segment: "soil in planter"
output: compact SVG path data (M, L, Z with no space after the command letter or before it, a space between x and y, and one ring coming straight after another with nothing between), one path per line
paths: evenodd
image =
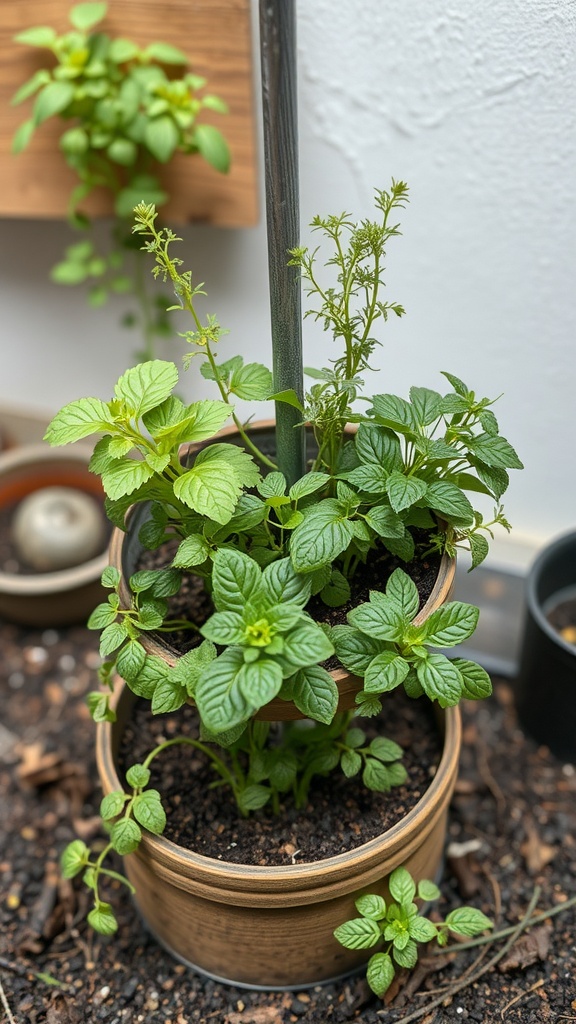
M374 838L391 827L409 812L424 794L436 771L441 755L441 741L429 702L410 699L398 689L386 697L385 709L378 718L359 721L369 738L384 734L398 742L405 751L404 763L409 781L387 793L375 793L364 788L360 776L347 780L338 769L325 778L317 777L312 784L307 807L297 811L290 796L284 797L279 816L275 816L265 808L246 819L241 817L229 789L225 787L209 788L216 777L207 758L189 746L183 745L170 748L153 762L151 785L161 792L168 822L164 837L197 853L232 862L265 866L310 862L341 854ZM139 701L125 730L119 754L120 776L134 763L141 762L158 743L179 735L197 737L198 719L196 710L187 706L168 716L152 716L148 702Z
M7 574L23 576L42 575L42 571L30 566L21 557L12 539L12 521L18 505L18 501L0 507L0 571ZM106 540L102 547L103 552L108 542L112 528L110 523L105 514L103 502L87 492L83 491L94 503L99 511L105 530L105 536Z
M543 609L547 619L550 624L566 642L576 646L576 587L569 587L557 593L550 598Z

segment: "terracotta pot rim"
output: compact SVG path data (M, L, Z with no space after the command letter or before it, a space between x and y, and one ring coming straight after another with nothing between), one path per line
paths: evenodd
M237 890L241 881L246 891L254 883L262 893L262 882L268 882L272 889L279 885L286 891L292 888L309 888L330 885L336 876L341 877L350 871L357 870L357 861L365 861L366 869L381 859L381 850L386 847L389 854L393 853L394 847L402 843L407 829L418 835L431 829L437 819L444 811L451 796L451 783L457 775L461 738L461 719L459 707L447 708L441 713L445 727L442 754L435 774L425 792L412 809L397 823L375 838L348 851L319 861L292 865L268 866L234 864L191 851L163 837L145 833L141 849L162 862L165 869L178 875L194 878L226 890L233 887ZM99 772L104 784L104 792L122 788L116 769L112 748L113 722L98 723L96 734L96 753ZM121 681L114 694L112 705L117 706L126 685ZM431 805L434 809L433 814L428 813ZM434 799L438 794L438 802L434 805Z
M109 563L108 543L102 553L78 565L61 570L24 575L14 574L0 570L0 592L17 597L40 597L47 594L62 592L88 584L100 576ZM78 446L68 451L56 450L43 443L14 448L0 455L0 497L2 493L4 476L14 471L25 470L39 464L43 466L68 464L89 473L88 466L93 450L86 446Z

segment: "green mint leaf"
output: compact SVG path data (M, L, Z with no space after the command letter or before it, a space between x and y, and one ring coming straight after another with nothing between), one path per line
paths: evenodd
M153 714L166 714L177 710L185 704L187 696L187 692L184 686L170 676L160 680L155 687L152 697L151 709Z
M418 888L417 893L419 898L427 903L438 900L441 894L437 885L429 879L423 879L418 882Z
M437 392L426 388L410 387L410 398L416 419L420 426L425 427L433 423L441 414L441 410L442 396Z
M403 756L404 752L401 746L395 742L385 737L380 736L373 739L369 746L370 754L374 757L383 762L394 762L400 760Z
M303 608L308 602L311 591L311 582L310 577L297 574L293 568L289 558L285 558L273 562L264 569L262 575L263 590L272 605L284 603L295 604Z
M198 460L190 470L178 478L174 484L174 494L185 504L200 514L206 516L223 525L227 523L231 518L242 489L238 476L230 464L222 459L214 459L198 465Z
M496 500L499 500L506 491L509 485L509 476L505 469L488 465L480 459L471 458L470 463L475 469L481 482L485 485Z
M470 502L464 493L456 485L444 480L439 480L429 485L426 494L426 501L429 507L439 512L450 521L454 520L461 524L471 525L474 520L474 511Z
M377 655L370 663L365 672L364 688L367 693L374 693L378 694L392 691L404 681L410 669L408 662L394 651L386 651Z
M100 805L100 816L105 821L109 821L119 816L122 812L126 803L129 798L127 794L122 791L113 791L103 798Z
M215 612L200 629L203 636L214 643L222 645L237 644L242 644L246 639L244 621L239 613L230 611Z
M492 685L490 677L486 671L479 665L471 661L459 658L455 658L452 662L460 674L463 683L462 698L475 700L487 698L492 692Z
M459 377L445 371L441 371L442 375L448 380L456 393L464 398L468 397L470 393L467 387Z
M470 546L471 558L471 566L468 571L477 567L485 560L489 552L489 544L487 540L483 535L476 533L470 533L467 538Z
M266 704L277 695L282 685L283 678L281 666L271 658L262 657L255 661L244 665L238 674L238 685L245 699L255 711Z
M381 466L373 464L363 464L355 468L342 474L343 478L361 491L370 494L382 495L386 493L386 488L389 475L389 472Z
M116 620L117 610L107 603L102 603L97 606L91 614L87 623L87 628L96 630L104 628Z
M177 148L179 140L179 130L174 120L168 113L148 121L144 131L144 142L150 152L159 162L164 163L168 162Z
M146 57L163 64L186 65L189 59L183 51L170 44L159 41L156 41L149 44L144 52Z
M398 936L394 943L393 950L393 955L394 959L399 966L410 970L415 966L418 960L418 952L416 944L412 939L408 937L408 942Z
M98 933L104 935L112 935L117 931L118 925L117 921L110 905L99 900L96 906L87 916L88 924Z
M380 699L375 695L367 694L364 690L355 697L357 705L357 714L366 717L374 717L382 711L382 704Z
M116 650L127 639L128 633L124 622L114 622L104 628L101 635L99 652L101 657L105 658Z
M304 520L292 533L290 544L290 550L293 566L297 572L310 572L331 562L348 547L353 535L351 524L347 519L342 517L339 503L334 499L325 499L306 514Z
M377 922L365 917L362 917L350 920L335 929L334 934L336 938L345 948L352 949L365 949L370 948L380 941L382 937L380 929Z
M129 640L120 651L116 660L116 670L120 676L128 682L135 680L145 665L146 659L146 651L137 640Z
M196 443L210 438L220 430L231 414L231 409L225 402L217 400L201 400L187 407L186 412L187 416L191 417L189 425L186 429L183 440Z
M403 521L393 509L386 505L377 505L368 511L365 516L365 520L378 536L385 538L402 538L405 533L405 527Z
M304 412L302 404L296 393L293 389L288 389L283 391L272 394L268 396L271 400L285 403L297 409L301 412Z
M242 813L247 813L261 808L267 803L271 796L271 792L270 788L256 784L248 785L247 787L238 794L238 804Z
M505 469L509 468L524 469L523 465L512 446L502 437L485 433L467 441L471 453L484 462L487 466Z
M389 394L375 395L372 400L374 412L377 420L385 426L404 434L417 433L418 423L411 405L405 399Z
M242 651L236 648L229 648L208 666L197 681L195 692L195 698L203 723L210 732L218 734L233 728L248 719L254 710L239 686L239 676L245 664Z
M377 997L382 998L394 980L395 974L394 966L390 955L386 953L376 953L370 959L367 966L366 979L370 989L374 992Z
M311 665L300 670L293 676L293 700L297 708L306 716L324 724L330 724L336 712L338 701L338 689L331 675L319 665Z
M146 462L133 459L127 458L111 463L102 475L102 485L108 497L114 501L133 493L154 476L154 470Z
M137 695L147 699L151 699L158 684L166 678L169 671L167 664L159 657L147 655L143 666L137 675L138 676L126 678L126 681L131 691Z
M130 415L139 418L166 399L178 382L179 377L177 368L174 363L162 360L150 360L129 369L120 377L115 386L115 397L124 404Z
M134 788L145 788L149 783L151 775L150 770L141 764L135 764L129 768L126 774L126 779L129 785Z
M438 931L436 925L425 917L417 916L411 919L409 925L409 933L411 938L417 942L428 942L436 938Z
M425 644L440 647L453 647L467 639L472 635L477 625L480 610L475 606L459 602L449 602L439 608L429 616L425 624Z
M298 768L298 759L291 751L279 751L275 757L269 773L270 781L271 785L280 792L287 792L291 787L296 779Z
M402 906L412 903L416 894L416 887L415 883L407 869L402 866L400 866L391 873L388 883L390 893L394 900Z
M354 777L356 775L362 770L362 758L360 754L353 750L345 750L342 754L340 760L340 765L344 775L348 778Z
M358 457L363 464L382 468L387 474L396 470L400 470L403 463L399 439L393 431L374 423L363 421L359 425L355 440L355 446Z
M367 757L362 777L363 784L369 789L378 792L389 792L394 784L390 772L390 768L374 758Z
M408 530L406 530L403 538L389 537L384 538L386 548L393 554L399 557L405 562L409 562L414 558L415 550L414 540Z
M230 152L227 144L221 133L212 124L196 124L195 137L195 141L199 151L206 161L219 172L225 173L229 170L230 164Z
M69 12L69 18L72 25L81 32L89 31L105 17L108 5L106 2L86 2L73 5Z
M201 565L206 561L210 551L209 545L201 534L194 533L185 538L180 544L173 560L172 565L178 568L189 568Z
M217 610L221 611L228 610L243 613L245 607L262 586L262 571L254 560L242 552L231 548L223 548L218 551L214 559L212 583L214 600Z
M344 742L349 747L356 748L364 745L366 738L364 730L358 727L353 727L346 732Z
M453 706L457 704L462 694L463 684L462 677L456 666L443 655L439 654L430 654L425 661L420 661L416 667L417 677L424 691L431 700L437 700L441 707Z
M40 47L50 47L57 37L54 29L46 26L37 26L22 31L14 36L14 41L26 45Z
M256 401L268 399L273 386L272 372L264 365L257 363L249 363L240 367L232 372L230 383L230 391L241 399L249 401Z
M455 934L467 937L472 937L486 930L494 927L493 922L489 919L480 911L471 907L460 907L450 912L446 918L444 924Z
M379 595L380 601L374 597L376 592L372 592L370 601L362 604L349 612L348 617L349 622L358 629L370 636L377 639L396 642L400 640L406 627L406 619L402 612L401 607L397 602Z
M70 82L62 81L52 81L42 88L35 101L33 111L33 124L38 126L51 117L63 111L72 101L74 97L74 87Z
M386 915L386 904L384 900L381 896L374 894L370 894L362 896L355 901L356 908L361 915L372 920L377 921L383 920Z
M122 856L126 855L137 849L142 837L141 831L138 825L130 818L122 818L113 825L110 832L110 842L112 843L114 850Z
M140 825L156 835L161 835L165 828L166 824L166 816L161 801L159 792L153 789L149 789L134 798L132 806L134 816Z
M331 636L338 658L347 669L355 674L362 676L375 656L382 652L382 642L352 627L343 625L336 625L331 632Z
M258 485L258 489L261 496L265 498L278 497L283 497L286 492L287 482L285 476L281 473L276 471L272 471L263 478Z
M412 620L418 612L419 604L419 597L417 587L411 578L402 569L398 568L391 575L386 586L386 596L391 598L399 604L406 618Z
M312 472L307 473L293 484L289 491L289 496L292 501L297 501L306 496L316 492L327 485L331 478L328 474L320 472Z
M179 658L171 673L172 679L184 686L189 696L193 697L199 677L217 656L216 648L209 640L203 640L201 644Z
M65 405L54 417L47 428L44 439L54 446L61 446L84 438L94 433L109 431L114 423L108 407L104 402L96 398L84 398Z
M492 435L498 435L499 431L498 422L493 412L488 409L484 409L479 415L479 420L482 427L485 432Z
M74 840L66 847L62 853L60 862L63 878L70 879L77 875L84 869L88 862L89 858L89 851L85 843L80 840Z
M321 600L329 607L340 607L349 601L351 594L351 590L350 585L347 579L339 570L332 569L329 581L323 588L321 592Z
M248 487L257 487L261 479L259 470L250 454L237 445L225 443L213 443L198 454L194 463L195 467L203 466L213 461L219 462L223 461L227 463L230 471L235 473L241 485Z
M292 665L296 667L304 667L314 665L322 662L329 658L334 652L333 646L326 634L318 624L304 621L288 633L284 639L283 657Z
M409 477L399 472L392 472L386 482L386 492L393 510L398 513L408 508L424 497L427 493L428 487L427 483L423 480L413 476Z

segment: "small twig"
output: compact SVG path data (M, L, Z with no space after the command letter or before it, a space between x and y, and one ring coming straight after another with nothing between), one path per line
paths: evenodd
M545 983L543 978L541 978L526 991L522 992L506 1004L506 1005L500 1012L501 1019L503 1020L505 1015L509 1008L516 1004L528 996L532 994L538 989L542 987Z
M9 1024L16 1024L15 1018L13 1016L5 994L1 981L0 982L0 999L4 1008Z
M477 981L488 972L499 962L512 946L518 937L526 928L531 918L540 894L540 887L536 886L526 913L514 930L510 938L501 950L497 953L476 973L458 981L445 992L420 1010L402 1019L401 1024L410 1024L444 1003L445 998L456 994ZM381 1016L389 1011L378 1011L378 1015Z
M502 939L513 933L517 926L514 925L471 941L467 943L457 944L450 946L450 952L454 952L458 953L489 943ZM576 896L565 902L547 910L532 918L524 930L528 930L550 918L555 916L576 905ZM431 949L430 955L440 955L445 954L447 948Z

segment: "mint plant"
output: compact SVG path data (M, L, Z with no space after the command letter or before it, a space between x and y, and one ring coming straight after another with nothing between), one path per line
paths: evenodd
M94 307L102 306L114 293L132 297L134 310L123 319L126 326L137 326L144 344L137 358L152 358L155 341L172 335L166 312L167 301L160 296L151 297L146 286L147 275L139 246L135 246L130 228L133 208L142 199L161 207L169 198L157 171L177 153L200 156L218 171L225 174L231 161L228 146L218 128L201 120L204 111L227 113L226 103L205 90L206 80L188 70L188 57L178 48L157 40L143 48L128 38L110 36L100 28L109 7L104 1L74 4L69 13L71 29L61 34L46 25L26 29L15 37L16 42L48 51L50 58L16 93L11 102L18 104L33 99L32 116L20 125L12 142L13 153L23 152L40 126L56 116L64 126L58 143L64 160L77 179L69 200L68 217L72 226L84 232L87 237L66 247L64 258L53 267L52 280L65 286L88 285L88 302ZM99 252L90 235L91 222L82 206L94 189L105 190L111 200L115 214L108 251Z
M369 894L359 897L355 904L360 916L343 923L334 932L336 939L348 949L369 949L381 944L385 949L372 955L368 961L366 976L368 984L376 995L382 999L394 979L397 967L413 969L418 961L418 944L424 944L434 940L441 946L445 946L451 934L463 937L473 937L493 927L493 923L478 909L466 906L452 910L442 922L436 922L421 914L415 900L426 904L440 898L440 891L434 883L428 880L421 880L417 887L407 868L399 867L393 871L387 882L392 900L387 903L381 895Z
M394 181L390 189L376 192L377 219L356 224L346 215L315 219L312 226L334 246L326 264L332 283L320 282L319 251L293 250L289 259L299 267L317 305L307 314L321 320L341 348L329 368L308 371L313 382L301 405L298 384L278 394L268 367L220 352L226 332L214 315L200 316L199 301L205 292L172 251L179 238L169 229L158 229L156 207L143 201L136 207L133 231L152 264L153 278L171 285L177 300L168 312L187 319L179 334L191 348L184 365L195 365L216 396L186 404L176 393L180 375L174 362L150 359L122 373L109 402L93 396L68 403L52 420L45 438L55 446L97 436L90 469L101 477L109 519L125 531L128 509L138 505L138 538L143 549L162 549L165 564L159 569L138 569L129 577L129 600L121 599L120 572L111 566L102 577L110 596L95 609L88 626L101 631L101 690L88 697L96 721L114 720L110 697L116 674L158 714L173 713L190 701L199 709L199 739L174 738L152 751L144 766L174 742L196 746L210 759L218 785L226 784L242 816L270 807L277 814L286 799L303 809L313 797L313 778L337 771L382 794L407 781L402 749L394 739L362 728L361 719L379 714L386 694L401 685L411 699L426 698L444 707L490 694L490 679L480 665L443 653L473 635L479 610L463 602L450 602L421 619L422 599L409 573L412 562L469 547L473 568L485 558L494 526L510 528L499 502L508 484L508 469L522 467L513 447L500 435L490 399L479 399L457 376L443 374L451 388L445 393L415 386L407 399L383 393L364 398L363 379L376 346L375 325L404 308L382 298L385 246L400 230L391 215L408 201L407 186ZM289 485L281 453L266 448L233 408L237 397L255 402L272 399L300 408L310 441L307 472ZM122 853L114 837L142 830L135 797L110 802L124 824L112 827L110 849ZM170 612L186 575L203 591L203 617ZM188 631L189 647L169 660L149 651L148 636ZM257 715L273 700L292 703L307 723L285 722L278 731ZM347 669L359 685L355 709L342 712L333 668ZM471 503L481 496L498 504L488 519ZM89 885L103 872L99 871L86 859ZM234 436L219 434L225 423L235 428ZM364 590L367 575L379 582Z

